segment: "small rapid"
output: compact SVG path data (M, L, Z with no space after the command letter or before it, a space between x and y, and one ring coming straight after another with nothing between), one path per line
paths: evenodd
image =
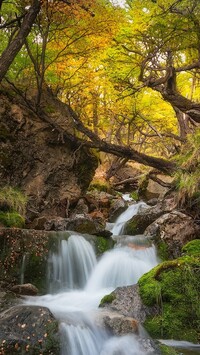
M125 286L135 284L142 275L153 267L158 263L155 247L147 242L144 237L120 236L116 240L116 247L108 252L104 253L99 260L96 259L94 246L80 234L72 234L67 238L63 232L62 237L58 242L57 249L49 252L48 269L48 280L50 293L43 296L34 297L27 299L26 303L48 307L60 322L61 348L61 355L144 355L148 353L142 349L138 336L134 335L128 335L117 337L112 336L108 331L97 325L96 319L99 313L98 306L102 298L119 286ZM125 222L135 214L143 203L138 203L129 207L121 216L117 223L119 223L121 228Z
M144 208L148 208L148 206L147 204L143 202L140 202L136 204L131 204L117 219L113 226L110 230L113 234L114 235L118 235L123 234L123 231L125 223L138 213L139 209Z

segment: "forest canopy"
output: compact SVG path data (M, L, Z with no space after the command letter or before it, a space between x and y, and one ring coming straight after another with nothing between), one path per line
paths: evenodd
M171 174L183 165L177 158L187 141L188 136L197 137L200 120L200 4L198 0L143 0L124 0L125 6L121 6L114 1L102 0L87 1L61 0L18 0L14 1L0 0L1 15L0 30L0 80L3 86L9 83L24 99L24 104L31 105L32 110L42 118L42 96L46 90L68 107L68 111L76 126L73 139L80 143L120 157L133 160L166 173ZM64 123L50 121L58 131L69 136ZM26 99L31 90L33 99L31 103Z

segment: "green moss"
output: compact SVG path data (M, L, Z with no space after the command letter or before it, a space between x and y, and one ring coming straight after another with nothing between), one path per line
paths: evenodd
M45 292L47 288L46 279L46 265L47 261L45 255L38 255L34 252L27 256L27 260L25 268L24 277L24 283L28 282L31 283L37 287L40 291L40 293L44 293Z
M187 253L189 255L193 255L200 256L200 240L198 239L194 240L193 240L188 243L182 248L182 252L185 253Z
M139 233L138 228L138 218L137 216L133 216L135 217L133 218L129 221L128 222L125 226L124 231L125 234L130 235L135 235Z
M22 215L25 215L26 206L27 202L27 198L19 189L11 187L12 186L5 186L2 188L0 188L0 206L6 205L11 212L15 211Z
M97 237L95 241L95 246L97 254L98 255L100 255L112 248L114 244L114 242L112 238L98 237Z
M25 220L24 219L21 215L16 212L1 212L0 210L0 224L2 224L6 227L10 227L23 228L25 224Z
M130 196L133 200L138 201L139 198L138 191L134 191L130 193Z
M157 248L158 256L162 261L168 260L169 258L169 254L170 256L168 246L165 242L161 241L160 240L157 244Z
M107 295L106 295L101 299L100 303L99 307L100 305L100 307L106 303L112 303L116 298L116 296L112 293Z
M164 355L180 355L180 352L178 352L174 349L171 347L164 345L159 345L160 351L161 349L161 354Z
M141 277L138 282L140 289L140 293L143 301L145 305L149 306L153 306L153 305L158 303L160 298L161 291L161 287L159 282L154 278L157 269L160 267L158 266L156 267Z
M90 184L89 188L90 192L92 190L96 190L100 192L102 191L104 192L108 192L110 190L110 186L108 182L102 181L99 180L99 181L96 180Z
M199 306L200 284L200 258L187 255L178 259L162 263L140 278L139 282L140 294L143 301L147 306L158 305L158 314L153 317L148 317L145 322L145 327L152 337L159 337L179 339L197 342L200 329L200 310Z

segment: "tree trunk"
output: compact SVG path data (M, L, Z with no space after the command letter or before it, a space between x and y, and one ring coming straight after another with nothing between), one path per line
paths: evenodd
M7 47L2 54L0 58L0 82L2 81L14 59L24 44L26 39L26 38L30 32L33 24L40 10L40 1L38 0L33 0L33 4L32 5L27 12L25 16L19 31L13 40L9 43Z

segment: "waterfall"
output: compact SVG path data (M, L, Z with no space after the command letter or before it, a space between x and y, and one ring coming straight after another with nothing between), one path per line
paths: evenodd
M57 292L58 290L69 289L76 289L83 288L87 281L92 270L96 263L96 258L94 250L91 244L87 241L81 236L77 235L72 235L66 240L59 240L58 252L54 252L50 254L48 262L49 266L48 271L48 277L50 288L50 292Z
M148 352L142 346L141 339L135 335L128 335L117 337L112 335L107 331L96 325L95 318L100 310L98 310L98 306L102 297L111 292L117 287L134 284L142 275L153 267L158 263L155 247L150 244L144 237L120 236L116 237L117 243L114 249L105 253L97 262L92 244L86 240L82 235L73 234L66 241L62 232L60 241L58 239L58 247L56 251L51 251L49 255L48 266L48 276L51 293L46 295L27 299L26 303L31 304L35 304L48 307L54 314L60 322L61 346L61 355L141 355L152 354L152 351ZM124 223L133 216L144 203L138 203L129 207L117 220L113 230L115 234L119 234Z
M67 324L63 322L60 326L61 336L62 341L61 344L61 355L99 355L101 351L102 344L107 340L108 336L105 331L98 329L91 325L86 324L84 325L79 325Z
M140 203L130 205L117 219L111 231L113 234L114 235L118 235L123 233L123 230L125 223L135 215L139 212L138 211L141 207L145 207L148 208L148 206L143 202L138 202Z
M125 247L121 248L116 248L104 254L100 261L96 266L86 286L86 290L96 290L109 287L115 288L119 286L125 286L137 283L138 279L145 273L157 265L157 260L156 256L155 247L152 247L136 250L129 247Z

